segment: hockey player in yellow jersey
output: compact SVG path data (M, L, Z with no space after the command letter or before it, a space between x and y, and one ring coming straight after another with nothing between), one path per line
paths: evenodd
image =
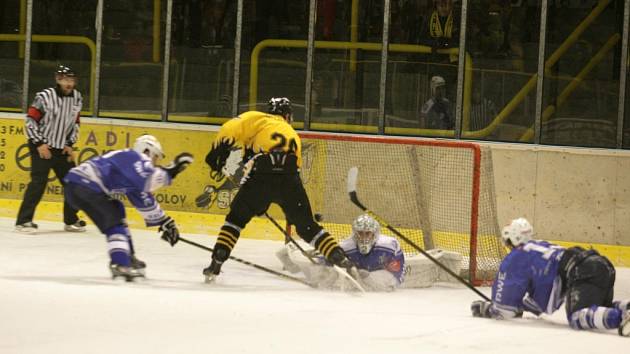
M215 245L211 264L202 272L206 277L206 282L213 282L219 274L223 263L227 260L238 240L241 231L254 216L263 214L273 202L280 206L290 224L294 225L299 236L322 253L330 263L348 269L354 266L335 239L315 221L309 200L299 175L302 159L301 155L302 147L300 138L290 124L292 120L292 109L290 101L286 98L270 98L267 113L256 111L250 111L228 121L220 129L205 160L213 171L221 174L232 149L243 149L243 161L247 164L240 188L230 206L230 210L220 231Z

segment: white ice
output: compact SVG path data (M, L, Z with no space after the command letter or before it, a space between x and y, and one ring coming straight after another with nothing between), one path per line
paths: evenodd
M0 353L134 353L214 353L218 354L239 353L327 353L389 353L630 353L630 338L619 337L614 330L601 333L571 330L568 326L562 310L550 317L536 318L530 315L514 322L472 318L468 305L479 296L464 287L437 287L361 295L317 290L285 280L234 261L225 263L219 284L209 285L202 283L201 270L209 263L210 253L183 243L172 248L159 239L156 231L132 230L138 256L148 263L147 273L149 280L137 284L110 280L105 239L92 225L84 235L62 232L62 223L40 222L40 231L32 236L12 232L14 220L0 217ZM281 266L273 254L282 244L277 241L258 241L241 239L233 255L279 271ZM630 298L630 269L618 269L616 298ZM210 247L214 244L214 237L199 235L182 235Z

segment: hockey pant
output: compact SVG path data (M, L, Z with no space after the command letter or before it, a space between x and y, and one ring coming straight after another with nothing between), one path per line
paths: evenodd
M73 183L68 183L65 187L65 198L73 207L79 210L83 210L99 229L107 237L109 253L112 263L124 266L128 266L130 261L130 255L134 254L133 242L125 219L126 215L123 203L113 198L104 193L95 191L87 187Z
M625 303L613 302L613 291L615 279L615 270L609 260L594 251L583 251L589 253L583 260L572 268L567 275L566 311L570 326L575 329L610 329L618 327L622 319L622 315L625 310Z

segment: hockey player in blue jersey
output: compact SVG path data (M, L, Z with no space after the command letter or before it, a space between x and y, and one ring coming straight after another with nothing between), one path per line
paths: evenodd
M136 258L130 232L125 220L126 214L123 203L116 199L116 195L125 195L133 206L139 211L148 226L158 226L164 240L173 246L179 240L179 232L174 220L165 214L152 193L159 188L170 185L175 177L193 161L192 155L185 153L178 154L172 163L164 167L156 165L164 155L161 145L157 139L150 135L143 135L136 139L132 149L117 150L91 159L70 170L65 179L65 198L72 206L85 212L107 238L110 258L110 269L113 278L122 277L129 281L144 276L145 263Z
M533 240L533 228L525 218L518 218L502 229L502 240L512 251L503 259L492 288L492 302L482 301L474 301L471 306L472 316L501 319L521 317L524 311L539 315L543 313L550 314L559 309L565 303L567 319L573 329L617 329L620 336L630 336L630 312L629 301L613 301L613 292L615 277L615 269L608 259L592 249L586 250L580 247L565 248L540 240Z
M352 236L340 242L340 246L350 260L356 265L358 272L357 280L367 291L391 291L397 288L403 282L404 256L397 239L380 233L380 225L375 219L365 213L356 218L352 225ZM276 254L287 270L294 272L302 271L306 276L308 281L321 288L338 288L338 275L322 257L317 258L317 265L307 260L291 243Z

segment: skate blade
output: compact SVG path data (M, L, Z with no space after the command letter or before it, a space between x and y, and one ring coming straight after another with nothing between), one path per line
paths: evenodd
M216 276L214 275L206 275L204 279L204 283L207 284L212 284L216 283Z
M112 280L119 282L141 282L147 279L143 276L145 275L132 277L121 275L112 275Z

